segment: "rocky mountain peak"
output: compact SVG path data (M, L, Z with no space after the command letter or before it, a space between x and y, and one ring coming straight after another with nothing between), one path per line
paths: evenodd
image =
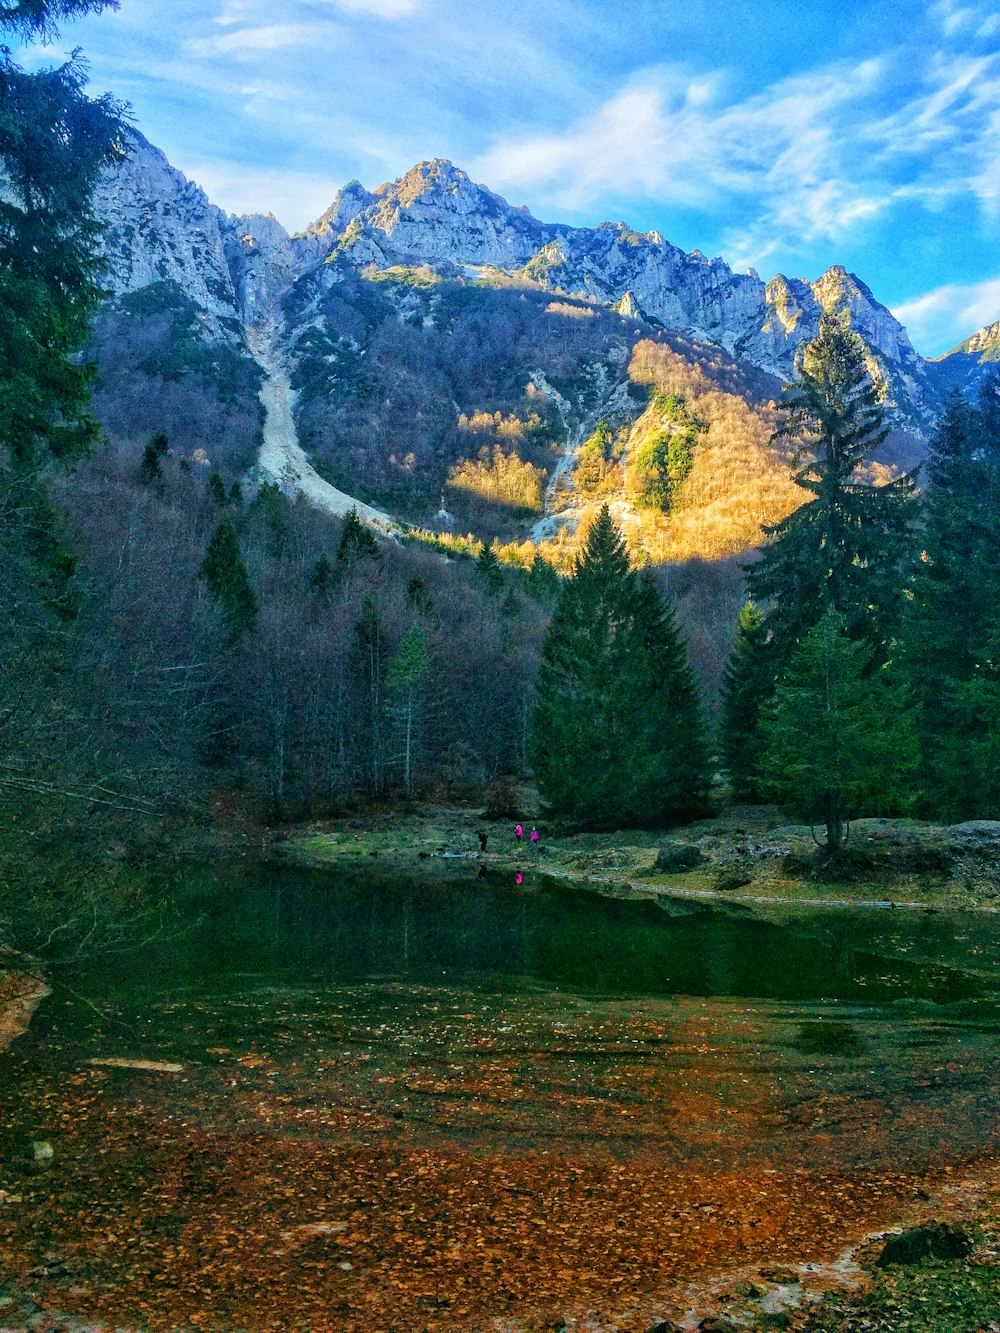
M353 179L338 191L331 205L307 230L307 235L317 235L325 233L342 233L353 220L366 208L374 203L376 196L370 192L356 179Z
M102 175L94 194L95 210L107 226L101 242L105 257L104 284L116 294L131 292L160 281L175 280L200 307L212 315L231 318L237 314L236 297L221 237L226 215L209 202L204 192L169 163L165 155L133 128L126 137L127 158Z
M962 352L975 356L981 361L1000 361L1000 320L983 328L961 343L955 348L953 352Z

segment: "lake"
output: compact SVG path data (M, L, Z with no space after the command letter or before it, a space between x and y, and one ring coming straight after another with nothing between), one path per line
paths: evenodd
M398 1330L546 1327L588 1308L622 1328L645 1329L685 1282L721 1267L832 1258L847 1240L897 1220L1000 1149L995 1090L1000 1086L1000 916L938 911L744 907L719 901L611 899L535 875L477 876L475 867L417 881L245 867L185 900L175 931L139 953L91 964L61 978L28 1034L0 1058L2 1156L11 1162L31 1138L52 1142L56 1160L43 1174L6 1169L0 1187L20 1201L0 1207L0 1277L70 1311L151 1328ZM115 1067L114 1060L180 1064L180 1072Z

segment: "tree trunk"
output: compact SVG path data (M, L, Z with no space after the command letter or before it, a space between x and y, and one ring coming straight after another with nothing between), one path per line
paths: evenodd
M838 800L836 794L831 792L826 795L826 815L827 851L838 856L843 846L843 822Z

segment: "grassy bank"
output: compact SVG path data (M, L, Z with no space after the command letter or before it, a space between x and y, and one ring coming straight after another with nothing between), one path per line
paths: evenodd
M414 875L467 874L469 862L485 863L490 869L535 870L581 881L605 893L704 895L751 903L809 902L982 909L1000 908L1000 823L981 821L951 827L906 820L861 820L852 827L845 859L836 867L824 865L810 827L788 823L774 806L729 807L712 818L672 830L626 830L596 833L571 831L539 821L540 840L536 849L528 841L529 822L524 822L525 842L516 844L513 820L484 821L476 810L436 806L357 816L296 832L281 845L280 855L291 863L352 869L367 865ZM487 854L480 854L477 830L488 834Z

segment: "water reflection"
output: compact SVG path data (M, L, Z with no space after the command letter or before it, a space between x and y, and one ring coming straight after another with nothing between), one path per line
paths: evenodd
M441 883L323 873L278 873L261 870L213 897L199 929L145 959L143 969L154 986L182 977L255 973L349 982L389 978L438 984L444 978L473 982L486 978L593 994L638 995L746 996L787 1000L871 1002L910 998L943 1002L991 995L997 990L996 937L1000 930L993 918L964 919L959 930L950 914L885 913L811 909L760 914L735 905L673 899L639 902L608 899L520 870L510 879L479 866L464 880Z

